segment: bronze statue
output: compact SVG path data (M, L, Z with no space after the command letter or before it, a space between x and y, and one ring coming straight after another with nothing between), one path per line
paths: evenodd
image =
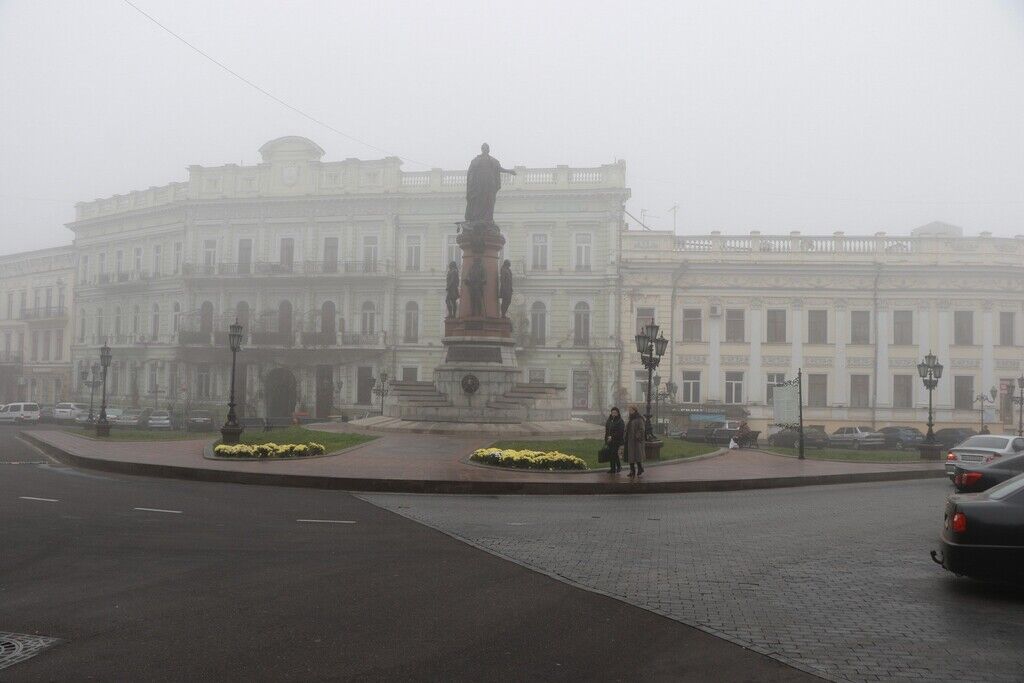
M513 278L510 260L504 260L499 275L499 290L498 292L501 303L501 318L507 318L507 312L511 302L513 290L512 282Z
M502 168L499 161L489 155L489 145L485 142L481 147L481 154L474 158L470 164L467 174L467 205L465 215L465 222L493 223L493 218L496 195L501 186L501 173L507 173L515 175L515 171Z
M472 316L483 316L484 294L484 288L486 284L486 274L480 258L474 258L473 264L470 266L468 276L465 280L469 292L471 312Z
M454 319L457 314L457 307L459 296L460 285L458 268L456 262L454 261L449 263L446 279L446 302L448 314L448 318Z

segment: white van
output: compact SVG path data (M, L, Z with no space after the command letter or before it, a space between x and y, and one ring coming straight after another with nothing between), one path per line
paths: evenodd
M54 407L53 416L56 421L71 421L75 420L82 415L87 415L88 411L88 406L84 404L79 404L68 402L59 403Z
M40 419L40 409L38 403L11 403L0 408L0 423L38 423Z

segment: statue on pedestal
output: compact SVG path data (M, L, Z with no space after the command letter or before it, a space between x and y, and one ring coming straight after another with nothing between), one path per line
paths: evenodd
M501 173L507 173L515 175L515 171L502 168L499 161L489 155L489 145L485 142L481 147L481 154L474 158L470 164L467 174L467 205L464 219L468 223L478 223L493 224L493 218L496 195L501 186Z
M469 292L471 313L472 316L482 316L484 304L484 290L486 283L486 274L481 258L474 258L473 263L470 267L468 275L465 281Z
M507 318L507 312L512 300L513 288L513 278L510 260L504 260L499 275L499 289L498 293L501 304L501 318Z
M457 307L459 296L460 281L459 276L458 267L455 261L449 263L446 279L446 295L447 317L451 319L455 318L457 314Z

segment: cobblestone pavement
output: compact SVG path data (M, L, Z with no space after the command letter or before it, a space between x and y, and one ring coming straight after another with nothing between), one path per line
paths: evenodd
M943 503L951 488L944 479L724 493L581 497L469 496L431 496L408 494L367 494L359 497L536 570L674 618L831 680L859 681L920 680L951 681L1024 681L1024 593L952 577L929 558L941 525Z

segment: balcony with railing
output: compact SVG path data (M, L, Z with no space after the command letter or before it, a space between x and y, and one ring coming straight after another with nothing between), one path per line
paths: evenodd
M182 273L187 277L198 277L231 276L246 277L250 276L269 277L321 276L325 277L390 275L394 271L389 260L380 260L345 261L331 260L311 260L291 262L267 261L235 262L226 262L215 264L200 264L186 263L182 264Z
M148 283L165 275L161 273L151 273L145 270L121 270L121 271L98 273L94 275L82 284L89 284L100 287L123 285L137 283Z
M36 307L23 309L18 316L18 320L29 321L56 320L66 319L68 314L65 306L40 306Z
M0 365L21 365L23 362L23 358L22 353L10 351L0 351Z

